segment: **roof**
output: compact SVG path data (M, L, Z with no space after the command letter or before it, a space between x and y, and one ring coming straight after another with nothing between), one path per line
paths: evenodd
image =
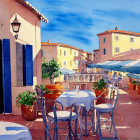
M125 52L118 54L114 56L113 56L111 60L135 60L140 59L140 48L138 49L137 49Z
M92 51L96 52L94 51L101 51L98 49L96 49Z
M58 46L63 47L64 47L73 49L81 51L83 51L83 50L69 45L58 43L51 43L45 42L41 42L41 45L44 46L51 46L49 47L53 46L51 47L56 46L60 45Z
M140 33L130 32L130 31L116 30L108 30L102 33L97 34L97 36L109 34L113 33L124 34L129 35L140 36Z
M28 9L32 12L36 14L42 21L48 23L48 22L47 18L43 15L34 7L27 1L21 0L15 0L18 2Z

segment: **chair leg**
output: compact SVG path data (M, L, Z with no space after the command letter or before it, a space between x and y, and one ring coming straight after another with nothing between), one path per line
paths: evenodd
M71 131L71 121L68 121L69 129L69 140L72 140Z
M83 107L83 115L85 118L85 135L87 136L88 135L87 132L87 116L86 112L87 114L86 109L87 108Z
M45 130L45 140L47 140L47 132Z
M102 140L102 135L100 122L100 114L97 110L97 118L98 128L99 136L100 140Z
M92 123L92 133L94 133L95 126L94 119L95 111L93 107L92 116L92 121L91 119Z
M75 122L75 140L77 139L77 123L78 119L76 119Z
M118 137L115 125L114 118L113 117L114 115L112 113L111 118L111 122L112 126L110 127L114 126L113 127L115 138L117 140L119 140L119 137ZM111 129L112 129L112 128L111 127Z

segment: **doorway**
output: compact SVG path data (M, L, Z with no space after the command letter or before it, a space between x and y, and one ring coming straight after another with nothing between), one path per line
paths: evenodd
M2 40L0 40L0 114L4 112L3 98L3 79L2 76L3 78L2 71L3 71L2 68Z

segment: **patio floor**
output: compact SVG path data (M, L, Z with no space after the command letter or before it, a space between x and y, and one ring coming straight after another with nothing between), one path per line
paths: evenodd
M120 138L120 140L140 140L140 131L139 133L140 127L140 95L137 94L136 91L124 90L126 91L119 89L120 93L118 101L116 108L114 117L118 135ZM0 117L0 121L5 121L14 122L27 126L30 130L33 140L43 140L44 138L44 126L41 118L39 118L34 121L27 121L22 118L22 116L17 116L9 114L1 114ZM92 140L98 140L98 135L93 135L90 131L88 137L84 136L83 135L83 140L85 139ZM104 136L107 135L107 134L106 130L103 130L103 134ZM63 134L67 132L62 130L61 130ZM61 139L63 140L63 138Z

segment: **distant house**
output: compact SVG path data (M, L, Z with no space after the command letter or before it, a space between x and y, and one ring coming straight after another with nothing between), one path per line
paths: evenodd
M69 68L67 69L73 70L77 72L81 71L82 67L82 54L83 50L77 48L69 45L58 43L50 43L50 41L46 42L42 42L41 46L42 48L42 56L48 61L49 61L53 58L57 60L58 60L58 61L61 66L62 67Z
M128 31L118 30L117 28L114 30L108 30L102 33L97 34L97 35L99 38L99 61L101 62L106 61L110 59L116 55L127 51L134 50L140 48L140 33L136 33Z
M101 50L97 49L92 51L94 51L94 58L93 63L95 64L99 62L100 62L100 51Z
M11 113L16 114L20 114L20 108L16 108L16 98L18 94L26 90L34 90L34 88L36 84L40 84L42 79L41 76L41 49L40 22L41 20L47 23L47 19L39 12L27 2L23 0L0 0L0 81L0 112ZM12 28L11 24L15 18L15 14L16 15L21 24L20 29L18 33L18 39L16 40L14 36L15 34L12 29Z

